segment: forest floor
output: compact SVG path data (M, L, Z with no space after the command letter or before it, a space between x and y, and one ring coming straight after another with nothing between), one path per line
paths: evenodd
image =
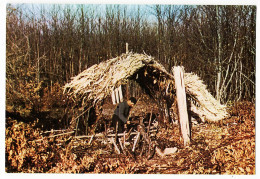
M5 142L6 172L10 173L14 172L37 173L133 173L188 174L255 174L255 104L250 102L245 101L234 104L229 107L231 117L218 123L192 123L191 134L191 142L189 146L184 147L178 124L169 123L166 127L159 127L151 138L162 151L166 148L177 148L176 152L166 156L161 156L156 153L151 157L147 157L146 152L142 152L141 145L137 146L135 152L128 151L120 154L116 153L113 147L106 142L104 137L100 139L96 137L80 138L76 138L70 132L66 135L57 135L57 134L69 132L56 130L48 131L44 131L37 127L37 121L29 123L20 121L13 117L6 117L6 137ZM150 112L156 113L157 109L153 104L145 102L140 102L138 107L133 109L132 114L136 116L148 114ZM105 104L103 114L109 116L113 111L113 107Z

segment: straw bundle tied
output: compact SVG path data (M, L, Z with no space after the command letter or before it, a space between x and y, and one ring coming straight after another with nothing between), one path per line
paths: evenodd
M146 66L158 71L166 78L170 80L174 80L174 76L167 72L163 66L159 63L152 57L145 54L138 54L130 52L117 57L92 66L81 73L75 77L73 77L71 82L67 83L64 87L64 92L65 92L75 97L76 100L82 101L82 106L94 106L105 98L110 95L113 90L123 84L126 84L128 79L132 77L138 73L140 69ZM196 74L189 73L184 73L184 79L186 91L187 94L192 97L193 101L191 101L191 108L190 110L199 115L202 120L215 121L221 120L228 116L226 109L226 107L222 105L207 91L206 87Z
M203 121L207 120L210 121L218 121L228 117L228 114L225 105L221 105L220 102L215 99L208 91L206 85L202 83L204 82L195 74L191 73L185 73L184 76L185 85L186 89L186 93L196 98L195 101L197 102L191 101L191 108L190 110L199 115L199 116L202 120Z

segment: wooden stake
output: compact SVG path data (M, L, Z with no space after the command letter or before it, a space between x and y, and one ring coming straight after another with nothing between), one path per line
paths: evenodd
M115 91L116 103L120 103L119 97L118 88L116 88Z
M123 145L125 149L125 132L124 130L123 137Z
M86 121L85 120L86 126L86 136L88 133L88 122L90 113L90 109L87 114Z
M119 139L119 144L123 152L124 154L125 152L121 139Z
M79 122L80 118L78 118L76 126L75 137L77 135L78 127Z
M147 133L149 133L151 122L153 109L152 108L151 112L148 126Z
M116 103L115 96L115 92L116 91L112 90L111 95L113 105L117 104Z
M139 140L140 136L140 132L138 132L136 139L134 143L132 151L134 152L137 144Z
M117 120L116 124L115 135L115 141L117 141L118 131L118 125L119 125Z
M94 137L94 136L93 134L88 144L90 145Z
M190 142L190 128L189 124L187 108L186 99L185 86L184 81L183 70L179 65L178 67L174 67L174 75L176 91L178 107L179 114L180 120L181 130L184 141L184 144L185 146L189 144Z
M128 43L126 43L126 54L128 54L129 53L128 48Z
M120 151L116 144L115 140L116 139L112 138L112 142L114 146L117 153L120 154Z
M119 95L119 102L123 102L123 96L121 84L118 89Z

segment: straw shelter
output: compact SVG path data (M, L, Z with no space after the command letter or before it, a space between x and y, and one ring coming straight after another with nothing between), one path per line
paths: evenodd
M110 97L112 92L121 85L126 85L128 80L135 80L145 92L147 94L156 101L160 108L164 107L163 103L167 103L169 108L174 104L176 93L173 71L169 73L166 69L151 56L144 54L139 54L130 52L103 62L92 66L76 76L72 78L72 80L64 86L64 92L68 94L73 98L75 102L79 103L82 109L82 113L84 113L93 107L100 110L99 106L102 106L105 98ZM203 121L220 121L228 116L226 106L222 105L207 91L207 87L197 75L192 73L184 73L185 89L188 102L188 110L199 117Z

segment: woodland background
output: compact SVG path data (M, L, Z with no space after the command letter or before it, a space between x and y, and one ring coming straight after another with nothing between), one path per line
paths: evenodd
M255 101L255 85L256 63L255 53L256 39L256 6L216 5L203 6L187 5L94 5L87 4L83 5L63 5L51 4L47 5L37 4L7 4L6 25L6 100L7 106L16 110L29 110L37 111L44 107L44 100L49 97L53 103L59 103L59 94L52 95L73 77L92 65L117 56L125 52L125 44L129 42L129 50L139 53L145 53L154 57L170 71L171 67L175 65L182 65L187 72L193 72L199 75L208 86L209 91L219 100L223 103L242 100ZM139 96L138 88L133 87L131 91L133 96Z
M255 174L255 99L256 51L256 6L216 5L203 6L189 5L106 5L76 4L72 5L52 4L6 4L6 103L5 134L5 169L7 173L13 172L34 173L160 173L183 174ZM129 50L138 53L145 53L152 56L166 67L169 72L174 65L183 65L186 72L193 72L202 78L211 94L227 106L230 117L218 123L198 123L191 126L192 141L190 146L184 147L181 140L181 135L178 124L168 124L164 127L160 127L154 138L158 143L158 147L163 150L167 147L178 147L177 152L164 158L156 155L150 160L138 153L141 149L132 155L117 155L108 145L104 146L97 140L80 139L72 136L74 126L69 122L74 120L70 114L77 114L77 104L73 104L63 92L62 87L74 76L93 65L120 55L126 52L125 43L129 43ZM156 104L152 103L134 82L130 82L128 87L130 92L129 96L135 96L143 100L135 109L136 117L149 116L156 113ZM111 115L114 107L109 99L106 104L107 116ZM89 128L93 128L91 123L94 118L90 115Z

